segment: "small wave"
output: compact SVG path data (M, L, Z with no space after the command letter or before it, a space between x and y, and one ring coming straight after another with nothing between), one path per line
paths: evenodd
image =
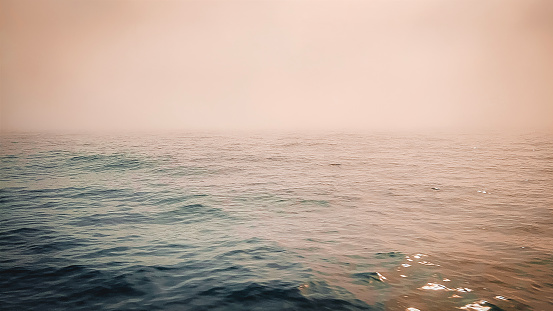
M381 274L378 272L359 272L361 273L356 273L352 274L352 277L356 280L354 281L358 284L370 285L372 287L379 288L388 287L389 285L385 283L386 277Z
M127 224L132 224L145 223L151 221L151 217L140 213L135 212L131 212L125 213L117 212L119 213L98 213L91 215L86 216L82 216L77 219L73 221L69 222L70 225L80 227L87 226L104 227L108 227L116 225Z
M226 281L205 283L209 278L202 278L203 282L180 282L178 286L166 286L189 277L178 275L182 268L157 266L134 266L118 272L109 269L79 265L70 265L59 268L42 268L16 267L0 270L0 285L5 289L0 297L0 303L7 311L23 308L27 310L64 309L83 310L92 308L124 310L133 309L161 309L184 308L191 310L219 309L226 310L234 309L249 310L259 309L272 310L294 309L309 310L371 310L376 309L352 297L344 297L323 284L311 283L311 292L302 292L305 287L295 283L272 280L264 282L237 282L231 279Z
M98 172L114 170L136 170L148 166L148 162L139 159L135 157L131 157L125 154L117 153L119 154L102 154L82 155L74 156L68 159L65 164L76 168Z
M177 223L186 224L202 222L218 219L224 219L228 221L233 219L233 217L220 208L210 206L202 204L189 204L173 208L172 210L162 212L155 214L154 222L161 224Z

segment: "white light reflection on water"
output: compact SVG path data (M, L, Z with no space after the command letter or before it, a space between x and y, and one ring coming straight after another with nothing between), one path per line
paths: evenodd
M420 289L427 290L440 290L451 291L455 291L463 293L471 292L472 290L473 289L465 288L460 288L462 287L454 288L449 288L444 285L430 282L428 283L420 288Z
M383 282L385 279L386 281L386 277L381 274L378 272L376 272L377 275L379 280Z
M487 303L487 301L483 300L475 303L468 304L462 307L459 308L463 310L476 311L487 311L491 309L491 308L492 307L483 305Z
M450 289L443 285L434 283L428 283L428 284L420 288L420 289L429 290L450 290Z

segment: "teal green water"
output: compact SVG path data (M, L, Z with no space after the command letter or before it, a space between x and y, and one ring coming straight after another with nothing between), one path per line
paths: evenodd
M4 310L414 310L553 310L553 136L544 134L499 136L437 135L295 135L291 134L237 135L174 134L168 135L6 135L1 136L0 195L0 307Z

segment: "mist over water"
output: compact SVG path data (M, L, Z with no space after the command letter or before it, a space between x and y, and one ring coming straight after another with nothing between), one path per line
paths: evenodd
M163 135L80 135L26 134L2 135L0 143L0 303L3 310L358 310L547 310L553 308L553 215L553 137L549 134L493 136L479 135L290 134L206 135L198 133Z
M2 0L0 14L2 25L0 71L2 95L0 128L5 131L221 130L384 130L502 128L544 128L552 130L553 100L553 3L549 0L424 0L402 1L375 0L367 1L279 1L188 1Z

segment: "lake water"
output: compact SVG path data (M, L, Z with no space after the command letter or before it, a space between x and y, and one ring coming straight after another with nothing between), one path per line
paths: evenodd
M502 135L266 134L215 135L185 133L160 135L2 135L0 149L0 310L429 310L553 310L553 136L549 134Z

